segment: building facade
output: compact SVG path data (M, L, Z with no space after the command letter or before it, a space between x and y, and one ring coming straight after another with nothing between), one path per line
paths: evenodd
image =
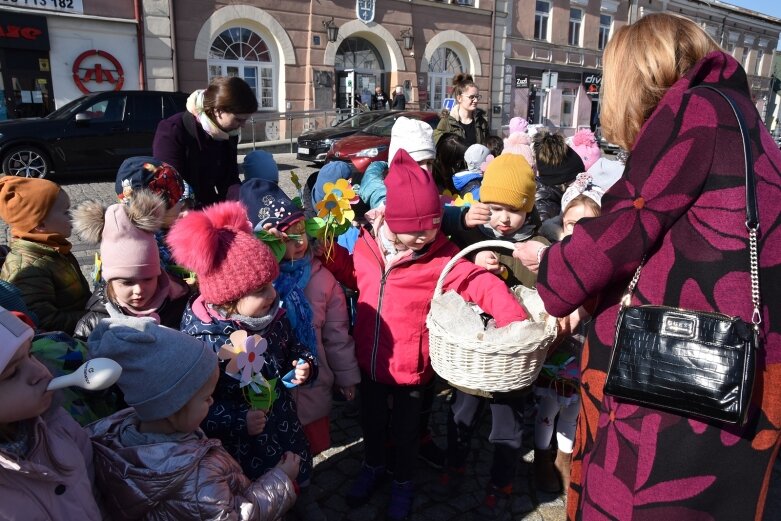
M173 90L175 86L169 37L167 46L164 34L170 35L170 20L167 13L168 1L114 0L17 0L1 2L0 10L0 120L45 115L86 93L114 89L150 89Z

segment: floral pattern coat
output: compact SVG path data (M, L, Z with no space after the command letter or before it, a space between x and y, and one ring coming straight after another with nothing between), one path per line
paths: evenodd
M670 88L642 128L622 177L603 197L603 215L578 225L571 237L550 248L543 257L538 280L538 290L549 312L562 317L597 296L596 309L581 361L583 410L579 421L568 503L569 519L600 520L650 520L654 519L733 520L761 519L772 466L777 456L781 426L781 260L781 153L766 130L750 98L745 72L731 56L713 51ZM762 300L761 348L757 354L757 374L749 420L745 427L724 427L616 400L602 393L614 338L620 297L643 257L647 257L632 304L659 304L724 313L752 319L747 231L745 225L745 183L742 141L732 109L716 92L690 88L700 84L716 86L735 100L747 120L753 156L760 216L759 261Z

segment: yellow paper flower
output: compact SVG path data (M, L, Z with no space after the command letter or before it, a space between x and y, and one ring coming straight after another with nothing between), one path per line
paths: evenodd
M299 178L295 172L291 172L291 181L295 187L299 192L302 188L302 186Z
M471 206L472 204L476 202L472 194L473 193L467 193L464 197L458 196L453 200L452 205L459 207L467 206Z
M339 179L334 183L328 182L323 185L323 190L325 195L332 194L339 198L347 200L348 202L356 198L356 194L349 182L345 179Z
M328 193L323 199L314 206L318 211L318 217L325 219L330 215L338 224L342 224L347 220L353 221L355 215L348 200L346 199L337 197L334 193Z

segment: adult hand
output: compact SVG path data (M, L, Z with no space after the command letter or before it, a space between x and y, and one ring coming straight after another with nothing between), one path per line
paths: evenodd
M544 245L536 241L525 241L527 242L516 243L512 256L521 261L525 267L534 273L538 272L541 255L547 247Z
M491 212L489 208L486 204L479 202L473 202L464 217L464 223L467 228L472 228L490 222Z
M291 382L297 385L305 383L308 379L311 371L310 363L308 362L299 363L294 360L293 365L295 368L295 378Z
M247 412L246 421L248 434L252 436L260 434L264 429L267 422L267 416L265 411L252 409Z
M290 451L286 451L282 456L276 467L280 468L293 482L296 479L298 475L300 467L300 456Z

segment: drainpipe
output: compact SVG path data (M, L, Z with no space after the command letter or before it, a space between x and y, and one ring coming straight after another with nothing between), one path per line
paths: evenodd
M173 0L168 0L169 8L169 12L168 12L170 27L171 48L173 91L179 91L178 74L177 48L175 27L174 2Z
M136 23L138 61L139 61L138 71L139 79L139 90L146 90L145 65L144 38L143 11L142 0L134 0L134 12Z
M492 129L493 117L493 87L494 82L493 77L494 46L496 29L495 25L496 15L496 4L491 13L491 27L490 31L491 35L490 41L489 68L489 72L488 76L489 80L489 93L490 93L487 113L489 121L489 129ZM508 8L511 7L512 2L508 2ZM505 74L501 74L502 82Z

